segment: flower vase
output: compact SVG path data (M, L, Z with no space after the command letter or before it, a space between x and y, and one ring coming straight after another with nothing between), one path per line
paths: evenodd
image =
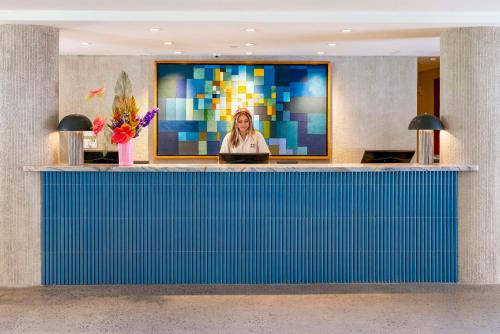
M133 145L132 140L130 140L126 143L122 144L118 144L118 151L119 165L122 166L129 166L133 165L134 160L133 159Z

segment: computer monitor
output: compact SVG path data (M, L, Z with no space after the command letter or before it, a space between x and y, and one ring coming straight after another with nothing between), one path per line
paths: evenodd
M411 160L416 150L366 150L363 155L361 163L409 163Z
M116 151L107 151L105 156L103 151L101 150L85 150L84 153L84 161L85 163L96 164L118 164L118 152Z
M269 153L219 153L219 161L227 163L263 163L268 162L269 158Z

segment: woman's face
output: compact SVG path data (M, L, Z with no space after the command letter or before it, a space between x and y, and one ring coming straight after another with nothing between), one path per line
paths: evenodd
M240 133L246 133L249 128L250 124L250 122L248 116L244 114L241 114L237 119L236 125Z

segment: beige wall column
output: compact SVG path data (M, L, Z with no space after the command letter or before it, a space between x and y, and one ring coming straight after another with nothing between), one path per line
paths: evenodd
M414 131L408 130L408 125L417 112L417 57L334 57L332 63L332 138L333 158L335 163L356 163L361 161L364 150L375 149L416 149L416 135Z
M57 161L57 150L58 136L56 130L58 122L58 65L59 33L58 29L40 26L20 25L0 25L0 118L3 122L0 131L0 286L26 286L41 284L40 200L40 175L36 173L26 173L21 169L25 165L35 165L53 163Z
M479 28L463 28L451 30L441 34L441 116L447 129L441 133L441 158L444 163L467 163L479 165L479 173L460 173L459 186L459 278L462 283L500 283L500 28L487 27Z

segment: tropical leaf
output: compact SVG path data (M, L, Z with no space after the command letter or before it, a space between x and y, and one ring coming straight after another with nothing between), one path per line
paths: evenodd
M115 95L113 103L112 109L115 110L120 102L121 101L130 96L132 96L132 87L131 82L126 72L122 71L119 76L116 83L115 88Z
M115 86L115 97L118 96L116 97L124 98L132 96L132 87L131 82L126 72L122 71L119 76Z

